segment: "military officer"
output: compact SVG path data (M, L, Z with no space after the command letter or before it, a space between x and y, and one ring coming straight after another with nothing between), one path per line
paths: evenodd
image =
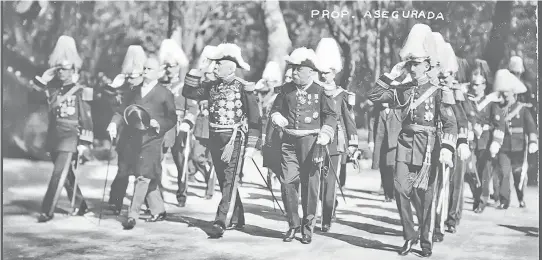
M282 173L281 180L284 192L283 198L289 223L289 228L284 237L284 242L290 242L295 238L295 234L301 231L302 236L301 243L310 244L312 240L312 234L317 208L320 178L319 169L313 161L313 151L329 144L333 137L338 119L334 110L334 101L324 93L324 88L314 82L313 73L318 70L318 60L313 50L303 47L294 50L286 59L287 63L292 66L292 82L287 83L276 89L279 93L270 112L272 123L277 127L282 129L282 140L272 141L273 144L280 145ZM302 224L298 215L299 189L300 183L303 213L304 215Z
M121 67L121 73L117 75L108 87L117 97L117 104L114 108L114 114L123 115L123 105L132 94L133 90L140 88L144 80L143 74L144 64L147 59L147 57L142 47L138 45L130 45L128 49ZM111 185L108 203L108 209L112 211L114 215L120 214L123 204L123 200L125 196L129 181L129 176L134 174L128 164L127 157L123 150L117 145L116 149L118 156L118 171ZM121 133L124 126L122 122L117 129L111 129L110 135L117 137L116 132Z
M201 83L202 70L192 70L187 74L183 94L186 98L197 100L209 100L209 146L222 194L222 198L217 210L215 221L213 225L214 231L213 237L221 237L226 229L242 229L245 223L243 206L237 190L239 183L239 175L242 168L244 156L251 157L259 140L261 133L261 117L258 111L257 97L254 93L254 86L236 76L235 72L238 67L248 71L251 67L244 61L241 55L241 50L236 44L226 43L218 45L216 50L206 56L210 60L215 61L214 73L217 80L209 82Z
M148 58L145 63L143 69L144 80L142 85L134 90L123 105L124 116L117 112L113 117L107 129L112 138L116 137L117 128L124 121L128 124L124 126L118 142L118 146L125 162L136 177L133 199L126 220L122 224L125 229L131 229L136 225L136 221L139 217L140 208L146 200L150 208L151 216L146 222L152 222L164 220L166 216L166 212L159 188L161 178L162 144L165 133L175 126L177 120L173 93L159 83L160 65L158 60L154 58ZM130 112L144 114L149 123L141 128L129 123L132 116Z
M470 92L473 94L468 97L475 105L478 112L478 121L474 124L473 129L475 137L476 147L475 153L477 164L476 166L478 175L478 179L482 185L477 185L476 178L472 178L469 182L472 191L474 189L473 196L474 200L473 209L475 213L482 213L484 210L489 198L489 191L490 179L492 174L491 159L496 156L503 142L505 124L501 109L498 104L499 97L498 93L494 92L488 95L485 95L487 80L489 76L489 70L486 62L477 58L471 78Z
M503 106L503 115L505 122L505 132L503 144L497 155L496 163L500 169L499 183L500 189L495 193L499 194L500 204L497 209L507 209L510 204L510 175L512 175L514 184L519 202L521 208L527 207L524 200L524 191L527 181L527 153L531 154L538 151L538 143L537 128L533 118L525 103L518 102L516 98L518 94L524 93L528 90L523 83L506 69L503 69L496 72L494 90L500 92L504 95Z
M352 156L357 149L358 145L358 138L356 129L354 119L350 110L349 97L353 94L336 85L335 78L342 68L342 61L338 45L333 38L322 38L317 46L316 53L318 60L327 61L325 64L321 64L320 71L325 95L331 97L334 103L334 109L337 114L337 124L332 142L329 143L330 160L328 164L327 170L323 171L321 188L322 210L322 232L329 232L331 225L331 220L335 213L338 202L336 198L337 193L336 189L340 172L342 166L345 166L347 157Z
M288 83L292 81L292 68L288 68L285 73L284 78L284 83Z
M438 161L447 166L453 166L453 154L456 145L457 127L454 113L450 105L445 103L445 95L450 95L441 88L431 83L428 74L436 56L435 49L435 44L430 27L423 24L416 24L411 30L404 46L400 53L401 58L406 61L394 66L391 72L383 75L378 79L376 87L372 88L369 93L369 99L373 102L389 102L394 107L402 108L402 128L399 134L397 148L395 176L395 194L403 228L405 243L398 254L407 255L420 238L423 257L429 257L432 253L432 242L431 231L434 221L433 216L434 208L433 195L435 188L435 175L430 176L432 163L435 168ZM403 68L407 69L413 81L403 84L394 80L403 74ZM411 198L415 206L419 221L420 229L419 233L415 231L411 205ZM437 124L443 124L441 129L443 133L440 143L440 147L435 147Z
M49 69L44 72L42 76L36 76L35 83L46 92L49 106L49 122L47 138L47 147L50 152L54 166L53 172L42 204L41 213L38 218L38 222L47 222L53 218L55 209L63 186L66 190L71 202L75 195L75 208L72 215L82 215L86 213L88 208L79 188L74 191L75 176L74 171L74 166L77 161L77 154L81 154L93 141L93 124L91 114L90 102L93 97L92 89L83 87L77 83L79 70L82 64L80 56L79 58L74 38L63 35L58 40L53 51L49 57Z
M181 90L184 83L180 78L181 69L188 67L188 59L177 43L172 39L165 39L161 44L159 52L160 63L165 69L165 75L160 79L160 83L171 91L174 95L177 119L177 126L166 133L164 137L163 150L165 154L170 148L177 171L177 179L178 189L176 193L177 201L179 207L185 207L187 198L188 178L188 168L185 161L186 153L191 156L194 146L188 138L192 139L191 132L195 124L197 110L198 106L197 101L188 99L181 95Z
M441 187L438 196L439 201L442 206L440 211L437 212L435 219L435 230L433 234L433 242L441 242L444 238L444 226L448 218L450 209L455 212L458 205L458 199L454 199L454 192L455 188L461 189L455 192L457 197L462 196L463 176L463 163L470 155L470 150L467 142L468 122L466 114L460 102L464 101L464 94L452 84L459 68L456 56L450 44L445 42L441 34L433 32L433 34L439 46L439 63L436 69L439 71L438 76L440 85L449 91L453 95L449 95L455 99L449 103L453 103L452 107L457 123L457 153L454 154L453 166L450 170L450 175L442 174L443 178L439 186ZM454 179L458 184L454 185Z

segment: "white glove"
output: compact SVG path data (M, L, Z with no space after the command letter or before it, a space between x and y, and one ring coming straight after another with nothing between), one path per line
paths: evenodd
M191 129L189 124L185 122L184 122L180 124L179 129L180 132L189 132L190 130Z
M474 140L474 135L475 137L474 131L470 130L468 130L468 135L467 140L472 141Z
M117 88L123 85L126 79L125 75L123 74L118 74L114 79L112 83L109 85L113 88Z
M330 141L330 137L328 135L324 134L319 134L316 142L317 144L324 145L324 146L328 144Z
M538 150L538 144L534 143L530 143L528 146L528 152L532 154L532 153L536 153Z
M440 150L440 154L439 161L444 164L450 166L448 167L453 167L453 160L452 153L449 149L445 148L443 148Z
M150 122L150 126L156 129L156 133L159 133L160 131L160 126L158 122L154 119L151 119Z
M107 132L109 133L110 137L111 140L115 139L117 136L117 125L114 123L110 123L108 127L107 128Z
M375 145L374 142L369 142L368 145L368 147L371 152L374 151L374 150Z
M288 125L288 122L286 118L279 113L278 112L272 115L272 122L276 125L280 127L284 127Z
M77 147L77 151L79 155L82 155L87 149L88 151L88 147L84 145L78 145Z
M348 146L348 149L347 147L349 155L351 156L357 151L357 147L355 146Z
M53 79L58 68L57 67L53 67L46 70L41 77L41 79L45 82L43 83L47 83Z
M491 157L494 158L496 156L500 149L501 145L495 141L493 141L490 146L489 149Z
M387 76L392 79L394 79L398 77L402 74L403 74L403 69L406 63L407 62L399 62L399 63L395 65Z
M73 83L77 83L79 81L80 75L81 74L75 73L73 74L72 75L72 81Z
M477 138L480 138L483 132L483 128L482 128L481 124L475 124L474 128L474 132Z
M247 147L246 149L245 147L245 152L244 157L247 158L252 158L253 156L256 151L256 149L252 147Z
M471 155L471 152L469 148L468 144L464 143L462 143L458 146L457 150L458 154L460 160L464 161L468 159Z

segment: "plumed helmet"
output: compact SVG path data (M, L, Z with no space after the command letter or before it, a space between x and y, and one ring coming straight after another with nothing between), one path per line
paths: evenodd
M512 72L517 72L521 74L522 73L525 71L522 58L518 56L512 56L509 63L508 70L510 70Z
M59 38L52 52L49 57L48 63L50 67L63 66L61 67L73 66L76 70L80 69L82 65L82 61L78 53L76 46L75 40L69 36L63 35L59 37Z
M514 75L507 69L501 69L496 72L495 76L494 87L494 91L507 92L512 92L515 94L519 94L527 92L527 88L519 78Z
M320 61L325 61L320 64L321 72L328 72L332 70L336 73L340 72L343 66L342 61L340 50L338 45L336 41L332 38L322 38L318 44L316 50L316 55Z
M238 67L250 72L250 65L243 60L241 52L241 48L235 44L231 43L224 43L217 46L216 50L212 52L206 56L208 59L217 61L222 60L229 60L235 63Z
M202 70L207 73L209 73L213 71L214 67L214 61L213 61L208 58L214 56L214 52L216 52L217 48L216 46L208 45L206 46L205 46L202 52L198 61L198 68Z
M292 65L305 66L317 71L321 70L320 69L320 65L318 59L318 58L313 50L305 47L301 47L296 49L291 53L292 54L286 56L285 59L287 63L287 64Z
M268 62L264 70L262 75L262 79L264 79L268 81L274 81L281 82L282 80L283 75L282 75L279 63L274 61L269 61L271 62Z
M160 64L165 65L165 64L174 65L178 65L183 68L188 66L189 64L188 58L180 46L172 39L166 39L162 41L159 51L159 58Z
M145 53L143 49L140 45L130 45L127 50L121 69L121 74L143 73L144 65L147 59L147 55Z
M421 62L426 60L430 60L432 65L436 64L435 60L436 60L437 55L435 38L434 40L431 29L428 25L422 24L415 24L412 28L399 54L402 61L414 61Z

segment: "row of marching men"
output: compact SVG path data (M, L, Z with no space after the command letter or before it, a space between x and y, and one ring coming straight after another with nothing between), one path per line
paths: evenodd
M466 175L474 197L473 211L480 214L488 203L490 177L495 166L502 172L496 181L499 187L495 191L500 201L499 209L507 209L510 204L510 176L513 176L520 207L525 207L523 192L526 182L526 165L527 153L535 153L538 148L537 128L526 105L517 101L517 96L527 90L519 78L507 69L499 70L495 73L492 92L486 95L488 82L491 76L484 61L478 60L471 68L461 66L450 44L445 41L440 33L432 32L429 26L417 23L411 30L400 54L402 61L380 77L369 93L369 98L374 104L375 108L371 123L370 146L374 153L373 168L380 168L386 201L395 199L399 210L405 243L398 254L407 255L415 244L421 241L422 257L432 256L433 242L443 241L445 227L449 233L455 233L460 220L463 207L463 185ZM415 208L420 229L415 230L412 212L411 201ZM518 57L512 57L510 67L512 71L518 71ZM468 75L466 80L459 75Z
M239 68L249 71L250 67L242 58L240 48L234 44L221 44L213 48L205 48L198 66L181 79L180 69L187 61L182 57L180 48L171 40L164 41L158 58L147 57L140 46L130 46L122 66L122 71L109 85L102 94L110 94L114 108L114 115L107 129L118 151L118 171L112 184L109 199L109 208L119 215L128 184L129 175L135 175L134 194L126 219L122 224L125 229L134 229L143 204L147 204L151 215L147 222L163 221L167 216L160 190L164 153L171 149L179 174L177 198L181 207L186 203L187 162L190 155L211 180L212 172L216 173L222 195L213 226L216 237L221 237L226 229L241 229L245 224L243 206L237 190L244 160L251 157L257 148L264 146L264 162L279 179L290 228L283 239L288 243L301 231L303 243L310 243L319 199L322 193L324 228L329 229L336 201L335 184L346 156L353 154L358 146L352 111L352 94L335 85L334 78L341 68L338 46L330 39L324 39L317 52L324 61L329 48L334 49L335 65L321 66L314 51L303 47L295 50L285 59L290 67L281 86L268 82L250 83L234 75ZM55 165L38 222L51 221L63 185L68 192L76 216L88 213L88 207L77 185L76 170L79 155L93 142L93 131L90 104L98 93L77 83L82 61L78 54L74 39L61 35L49 59L50 68L34 80L39 89L45 92L50 105L49 144ZM265 94L264 84L273 87L268 108L260 104L256 93ZM191 142L196 140L202 145L204 151L195 156L190 154ZM299 194L302 198L303 218L298 217ZM214 188L214 180L208 182L208 198ZM270 122L263 128L262 121L263 112Z

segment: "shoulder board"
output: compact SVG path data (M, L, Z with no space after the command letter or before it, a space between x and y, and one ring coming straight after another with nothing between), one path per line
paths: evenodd
M94 93L94 89L92 88L87 87L83 87L82 90L82 99L85 101L92 101L93 99Z

